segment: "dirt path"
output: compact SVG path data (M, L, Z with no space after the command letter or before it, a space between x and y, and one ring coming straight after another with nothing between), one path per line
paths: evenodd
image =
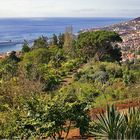
M73 79L75 74L82 68L87 64L82 64L77 68L75 68L69 72L69 74L62 80L61 84L62 86L66 86L72 84L72 82L75 80Z
M140 105L140 99L134 99L130 100L127 100L120 102L115 103L115 107L118 108L116 109L123 113L128 111L129 108L135 107L139 107ZM74 69L70 72L69 73L63 80L62 82L62 86L66 86L72 84L74 76L78 71L86 65L87 64L81 64L79 67ZM68 140L82 140L80 137L79 129L72 129L69 134L68 136ZM90 112L90 114L91 120L95 120L96 119L96 115L100 114L101 113L106 111L106 108L94 108L96 109L92 109ZM95 140L92 138L84 138L83 140Z

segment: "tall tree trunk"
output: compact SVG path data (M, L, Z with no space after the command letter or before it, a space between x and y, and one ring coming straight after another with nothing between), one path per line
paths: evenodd
M65 139L67 139L70 129L71 125L72 122L70 121L68 128L67 135L66 133Z

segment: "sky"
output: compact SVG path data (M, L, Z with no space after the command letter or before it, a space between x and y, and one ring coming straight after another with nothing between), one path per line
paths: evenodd
M7 17L139 17L140 15L140 0L0 0L0 18Z

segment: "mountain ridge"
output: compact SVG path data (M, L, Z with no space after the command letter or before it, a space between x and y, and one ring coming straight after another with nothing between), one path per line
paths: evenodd
M140 17L138 17L133 20L135 21L140 21Z

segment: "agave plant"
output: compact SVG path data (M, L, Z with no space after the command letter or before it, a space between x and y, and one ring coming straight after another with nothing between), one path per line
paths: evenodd
M97 120L93 123L95 124L92 132L91 132L94 136L95 138L100 139L120 139L124 136L122 136L122 131L121 131L123 127L124 117L124 116L120 114L120 113L116 111L115 107L112 105L111 107L107 106L107 110L106 114L99 114L101 115L97 116Z
M132 108L130 109L129 109L128 113L124 116L125 122L124 126L126 130L125 135L125 139L140 139L140 108Z
M126 114L125 115L120 113L120 112L116 110L114 106L109 107L108 105L107 108L106 114L103 114L103 113L98 116L96 121L94 121L94 125L91 134L93 134L95 138L100 139L140 139L140 108L130 108Z

